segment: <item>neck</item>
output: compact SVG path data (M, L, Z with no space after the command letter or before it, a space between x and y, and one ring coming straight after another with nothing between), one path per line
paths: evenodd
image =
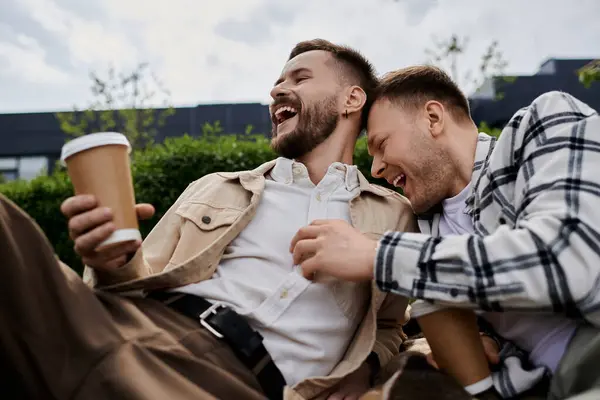
M353 136L348 134L344 134L336 129L326 140L310 152L297 159L302 162L307 168L311 181L316 185L323 179L330 165L336 162L340 162L349 165L353 165L353 155L356 142L357 134ZM351 136L353 139L349 139Z
M478 135L478 130L476 126L472 125L467 127L460 127L455 135L452 135L452 142L450 143L451 155L455 165L455 179L450 189L450 198L458 195L464 188L468 186L471 180L473 172Z

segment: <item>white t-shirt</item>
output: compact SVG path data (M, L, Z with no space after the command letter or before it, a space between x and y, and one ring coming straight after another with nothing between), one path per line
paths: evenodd
M522 349L528 352L531 363L537 367L544 366L553 372L555 372L569 342L578 326L576 322L559 315L542 315L531 312L481 312L480 315L489 322L497 333L504 338L511 341ZM470 191L470 184L455 197L443 200L443 212L440 219L439 230L439 236L469 234L474 232L472 219L466 212L466 200Z

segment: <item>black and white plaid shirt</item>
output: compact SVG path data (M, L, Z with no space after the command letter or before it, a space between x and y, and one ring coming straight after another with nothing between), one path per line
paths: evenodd
M559 313L600 327L600 118L597 112L570 95L560 92L549 92L539 97L512 117L498 140L484 134L479 136L467 208L473 220L475 234L437 237L438 213L418 217L422 233L388 232L380 241L375 267L375 277L380 289L442 305L476 308L487 311L515 310ZM530 384L525 383L521 388L500 388L503 395L520 392ZM538 370L534 373L536 381L541 376Z

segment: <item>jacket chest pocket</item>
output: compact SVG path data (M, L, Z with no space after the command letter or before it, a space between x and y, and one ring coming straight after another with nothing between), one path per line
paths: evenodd
M180 235L177 247L172 256L170 264L177 265L182 263L213 246L219 246L219 240L232 226L239 218L244 210L238 208L228 207L219 207L206 203L184 203L177 209L176 214L183 218L184 222L180 230ZM222 253L222 249L215 248L216 252L209 252L215 255ZM225 246L229 243L225 243L220 246Z

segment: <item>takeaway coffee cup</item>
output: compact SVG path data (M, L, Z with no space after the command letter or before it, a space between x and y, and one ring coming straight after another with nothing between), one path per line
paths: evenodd
M113 221L117 230L106 240L100 244L99 248L104 248L122 243L141 239L135 207L135 199L130 168L129 154L131 150L130 143L123 134L112 132L102 132L85 135L70 141L64 145L62 149L61 160L65 163L76 194L91 194L95 196L100 206L110 208L113 213Z

